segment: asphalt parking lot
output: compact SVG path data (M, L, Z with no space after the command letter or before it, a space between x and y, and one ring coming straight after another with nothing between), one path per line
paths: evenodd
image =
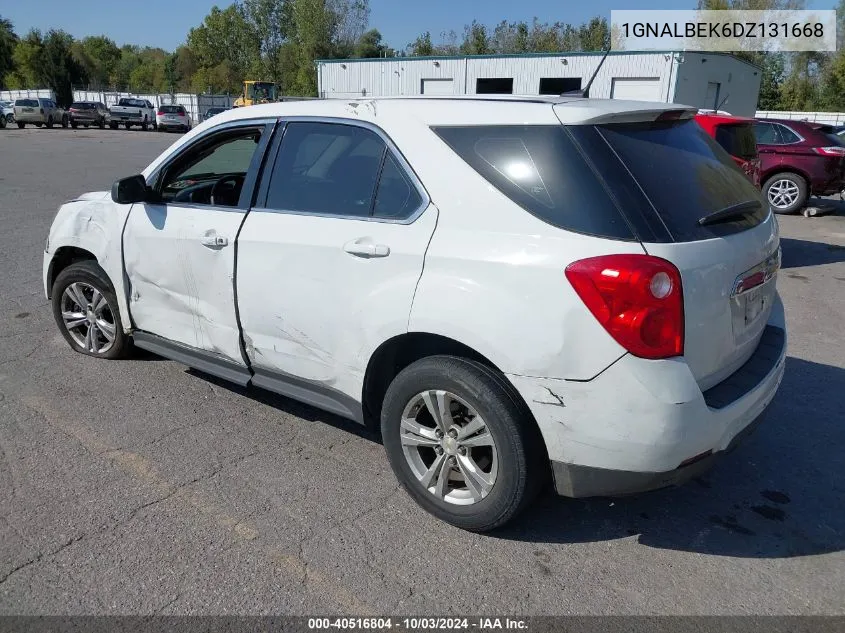
M511 527L486 537L462 532L427 516L398 488L379 443L352 424L282 397L230 387L181 365L139 352L134 360L107 362L72 353L57 329L41 287L43 241L61 202L85 191L108 189L115 178L136 173L179 136L149 131L0 129L0 448L0 614L525 614L845 614L845 344L842 321L845 310L845 203L827 202L827 216L781 218L784 268L778 282L786 306L790 339L786 375L764 426L705 476L677 489L620 499L565 500L548 494Z

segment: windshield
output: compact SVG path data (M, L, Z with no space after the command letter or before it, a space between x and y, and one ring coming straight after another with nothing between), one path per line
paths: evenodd
M247 85L247 98L254 100L276 100L277 96L277 88L273 83L267 82L255 82L255 83Z
M118 104L120 106L137 107L141 108L145 107L145 102L140 100L134 99L121 99Z

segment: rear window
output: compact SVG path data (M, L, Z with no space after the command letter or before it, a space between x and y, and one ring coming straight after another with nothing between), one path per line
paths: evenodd
M185 112L184 108L181 106L168 105L164 105L159 108L161 112L168 114L184 114Z
M71 108L78 109L94 109L96 104L88 102L75 102L71 104Z
M743 123L741 124L721 124L716 127L715 139L723 149L733 156L747 160L757 158L758 154L755 135L751 123Z
M135 107L142 108L146 107L146 103L144 101L135 99L124 98L119 101L118 105L128 107Z
M673 237L677 241L692 241L741 231L757 225L764 220L769 211L760 194L727 153L693 121L641 123L598 126L601 134L637 181ZM698 220L715 212L751 200L761 201L760 211L732 222L703 226L698 226Z
M460 126L456 127L437 127L433 130L465 161L484 178L514 202L536 217L557 227L582 233L624 240L634 240L633 233L594 170L588 165L575 143L562 126Z
M21 107L38 107L39 105L37 99L18 99L15 101L15 105Z

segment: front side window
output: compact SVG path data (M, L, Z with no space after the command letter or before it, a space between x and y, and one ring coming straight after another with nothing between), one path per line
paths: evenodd
M216 134L193 145L176 158L174 162L165 169L158 188L163 202L168 203L211 204L215 206L237 206L244 181L263 132L263 125L233 130Z
M422 201L422 197L381 138L373 131L357 126L330 123L294 122L287 125L269 184L266 207L277 210L336 215L361 218L376 217L395 219L406 219L418 209Z

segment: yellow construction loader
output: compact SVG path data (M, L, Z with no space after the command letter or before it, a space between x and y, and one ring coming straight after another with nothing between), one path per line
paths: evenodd
M274 102L278 100L279 89L277 85L271 82L253 81L243 81L243 93L239 98L235 100L233 107L241 107L258 104Z

